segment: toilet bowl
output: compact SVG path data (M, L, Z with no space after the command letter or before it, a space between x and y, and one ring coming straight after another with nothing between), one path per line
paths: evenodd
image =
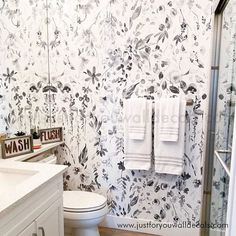
M108 213L107 200L104 196L94 193L82 191L64 191L63 196L64 219L65 229L65 235L80 236L99 236L98 226L104 219L107 213Z

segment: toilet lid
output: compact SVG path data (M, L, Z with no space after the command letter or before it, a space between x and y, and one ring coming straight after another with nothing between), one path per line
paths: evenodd
M106 206L107 202L107 199L103 196L99 194L90 192L80 191L64 191L63 196L63 204L64 210L69 211L74 211L78 212L87 211L93 211L98 210Z

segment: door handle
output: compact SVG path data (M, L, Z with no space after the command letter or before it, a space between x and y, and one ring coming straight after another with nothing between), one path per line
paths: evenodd
M224 169L228 176L230 177L230 170L226 164L225 163L220 156L219 152L220 153L229 153L228 150L217 150L219 151L215 150L215 155Z
M32 236L37 236L37 233L33 233Z
M41 231L42 231L42 236L46 236L45 231L43 227L42 227L37 228Z
M221 150L222 149L218 150L215 150L219 153L223 153L224 154L231 153L231 150L223 150L225 149Z

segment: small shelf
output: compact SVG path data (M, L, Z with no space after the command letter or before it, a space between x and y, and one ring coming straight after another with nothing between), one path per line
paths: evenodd
M41 145L43 146L40 149L34 150L34 152L28 154L17 156L16 157L7 159L7 160L16 161L23 161L39 155L44 153L61 145L65 143L63 142L57 142L55 143Z

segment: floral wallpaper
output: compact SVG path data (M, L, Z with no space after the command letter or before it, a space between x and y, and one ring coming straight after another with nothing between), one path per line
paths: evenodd
M211 10L212 1L159 1L147 0L117 1L113 0L107 1L86 0L82 1L49 1L49 25L50 65L51 83L54 88L52 106L52 126L64 126L65 136L65 146L59 151L60 162L68 165L69 169L64 181L65 189L95 191L108 196L111 215L170 222L187 221L198 222L200 218L202 183L202 165L204 149L205 129L204 131L208 94L208 85L210 70L210 46L212 29ZM182 176L160 175L152 171L131 171L125 169L123 159L123 100L135 96L139 97L146 96L158 99L163 96L173 96L178 94L194 100L194 105L187 108L186 115L186 133L185 168Z
M48 71L47 66L48 62L47 45L46 2L40 0L30 1L19 0L15 1L11 0L0 0L0 116L1 132L7 132L10 136L19 131L29 132L30 128L36 125L46 127L50 124L50 116L47 87L48 83Z
M200 218L202 187L202 169L204 157L205 126L207 113L211 53L210 48L212 29L212 0L159 0L131 0L127 1L107 0L84 0L76 1L52 0L44 1L40 0L14 1L2 1L0 24L0 34L1 40L0 53L7 56L0 57L0 95L5 98L5 115L6 127L13 130L33 122L41 126L64 126L65 145L58 152L60 162L69 166L64 183L65 189L94 191L107 196L111 214L120 217L125 216L135 218L169 222L187 221L198 222ZM161 175L152 171L131 171L125 169L123 159L123 102L126 98L147 96L154 99L158 99L163 96L174 96L179 95L193 99L195 104L186 108L186 137L184 161L185 167L181 176ZM12 55L7 48L9 37L14 49ZM21 115L19 111L28 108L28 116ZM20 118L24 120L29 117L28 121L22 121L22 125L15 120ZM12 22L19 22L20 26L15 26ZM18 91L14 91L15 86L19 86ZM8 82L9 76L12 83Z

